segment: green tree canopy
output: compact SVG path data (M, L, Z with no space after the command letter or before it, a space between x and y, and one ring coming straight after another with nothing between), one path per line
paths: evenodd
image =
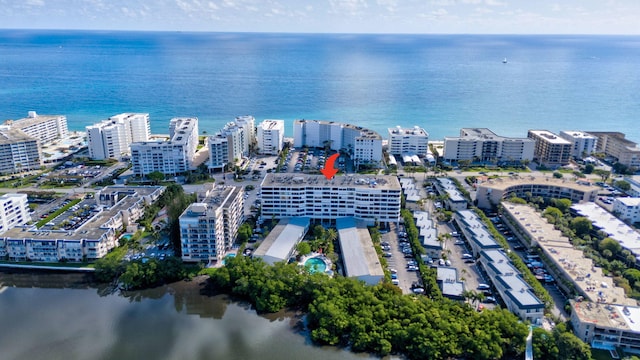
M296 245L296 250L298 253L298 254L303 256L308 254L311 253L311 247L309 243L305 241L301 242Z
M553 199L553 205L557 208L563 213L565 213L568 211L572 204L571 200L563 198L564 199Z
M571 229L575 232L577 236L582 236L590 233L593 228L591 221L588 218L584 217L576 217L571 220L571 221L570 225Z
M622 180L614 182L614 186L624 191L629 191L631 188L631 186L629 182Z
M616 256L622 249L621 244L620 246L619 242L612 238L608 237L604 239L599 243L599 247L600 251L608 250L611 252L612 256Z
M593 172L595 168L593 164L586 164L583 172L585 173L583 174L589 174L593 173Z
M157 184L165 180L165 174L159 171L154 171L148 174L147 173L147 177L153 184Z
M563 216L563 212L559 209L555 207L551 206L550 206L546 208L543 214L544 216L548 218L553 218L555 221Z

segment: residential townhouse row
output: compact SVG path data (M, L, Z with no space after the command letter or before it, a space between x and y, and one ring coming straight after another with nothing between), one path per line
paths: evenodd
M4 212L0 214L3 223L11 223L13 227L7 227L0 234L0 257L5 257L12 261L41 261L45 262L94 260L102 257L119 244L118 235L125 231L136 231L136 221L144 215L145 206L157 200L164 191L164 187L133 187L109 186L98 191L93 198L83 200L74 207L82 212L79 218L75 210L71 209L57 216L52 223L27 225L29 220L26 194L6 194L1 200ZM65 225L73 222L73 226Z

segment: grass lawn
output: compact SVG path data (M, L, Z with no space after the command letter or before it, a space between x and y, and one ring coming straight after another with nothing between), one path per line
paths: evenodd
M595 360L610 360L614 359L611 356L609 351L607 350L595 349L591 349L592 357Z

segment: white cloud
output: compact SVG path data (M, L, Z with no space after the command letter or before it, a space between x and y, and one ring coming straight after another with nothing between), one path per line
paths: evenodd
M442 17L448 15L448 11L446 9L440 8L431 12L431 15L435 17Z
M330 8L330 12L333 13L344 14L355 15L359 14L368 8L368 4L366 0L329 0Z
M396 0L377 0L377 4L382 7L386 9L389 12L393 13L397 11L398 1Z
M37 6L41 7L45 6L45 4L44 0L27 0L26 3L27 5L32 6Z
M485 4L489 6L505 6L508 5L504 2L503 2L496 0L485 0Z
M429 2L433 5L438 6L451 6L456 4L456 0L432 0Z

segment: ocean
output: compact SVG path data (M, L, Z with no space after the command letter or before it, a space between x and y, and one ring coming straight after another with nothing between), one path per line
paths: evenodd
M83 130L86 126L122 112L149 112L154 133L168 133L168 122L174 116L198 116L200 130L212 134L239 115L254 115L258 123L264 119L285 119L287 136L292 136L292 121L296 119L320 119L359 124L379 132L386 138L388 126L425 127L432 140L457 135L461 127L486 127L504 136L526 136L527 129L622 131L633 141L640 141L640 36L607 36L435 35L264 34L250 33L117 32L81 31L0 30L0 120L24 118L31 109L42 114L65 114L71 130Z

